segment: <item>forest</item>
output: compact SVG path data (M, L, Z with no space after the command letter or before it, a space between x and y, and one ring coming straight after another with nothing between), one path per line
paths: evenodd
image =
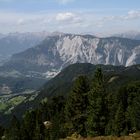
M59 95L48 98L42 101L36 109L28 110L23 116L22 120L20 120L15 116L13 115L10 125L6 128L0 127L0 135L1 139L8 140L58 140L70 136L75 133L83 137L109 136L111 135L120 137L121 136L126 136L134 133L140 130L140 80L133 80L122 85L118 88L114 90L114 88L109 86L105 79L105 75L100 67L98 67L95 72L94 75L90 75L91 78L85 75L80 75L75 79L72 87L67 96ZM109 83L110 81L114 79L110 79Z

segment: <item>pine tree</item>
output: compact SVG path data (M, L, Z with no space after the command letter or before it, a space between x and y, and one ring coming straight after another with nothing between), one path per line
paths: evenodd
M25 139L31 140L33 140L31 139L35 136L36 122L36 112L34 111L29 111L25 113L22 124L21 129L22 132L21 133L22 137L21 135L22 140L27 140Z
M139 96L140 90L140 83L138 82L133 82L131 83L130 83L124 86L120 89L118 94L117 96L118 100L122 105L124 117L124 121L122 121L122 124L123 128L122 132L118 132L121 134L126 134L136 132L136 130L139 130L140 126L139 128L140 120L140 110L139 112L140 106L140 94Z
M56 139L56 140L60 138L60 137L62 138L64 134L63 132L64 132L63 126L64 120L64 112L65 102L65 98L62 96L55 96L57 97L50 98L46 104L44 104L42 110L43 108L43 120L45 121L49 121L51 124L50 128L46 128L45 131L45 140L52 140Z
M136 125L136 129L139 130L140 130L140 96L139 94L135 101L134 107L135 113ZM139 92L140 94L140 91Z
M10 128L6 131L5 136L7 140L20 140L21 139L20 130L20 124L17 118L15 117L17 116L13 116L13 119L12 117Z
M89 93L88 99L89 99L88 113L87 128L88 135L92 136L103 135L105 134L106 119L106 115L107 111L105 97L106 96L104 84L104 79L103 74L101 68L98 68L96 71L94 76L92 88L90 92Z
M118 136L125 135L126 132L127 134L127 129L126 125L125 114L124 108L122 104L123 103L120 103L116 112L115 118L114 121L114 134Z
M76 80L74 84L73 90L72 91L69 97L68 97L65 109L66 121L69 123L67 124L70 130L68 131L76 132L84 136L86 135L86 131L85 124L87 115L86 108L87 110L88 101L87 97L87 93L89 90L89 86L88 81L86 76L79 76Z
M1 138L4 134L4 129L1 125L0 128L0 140Z
M34 135L35 134L33 138L35 140L45 140L45 127L42 120L42 115L41 110L37 109L36 112L36 125L35 123L36 127L35 125Z
M140 82L135 82L133 83L128 85L127 87L127 91L129 94L128 102L127 115L127 120L129 120L130 129L129 129L131 133L135 132L136 130L140 130Z

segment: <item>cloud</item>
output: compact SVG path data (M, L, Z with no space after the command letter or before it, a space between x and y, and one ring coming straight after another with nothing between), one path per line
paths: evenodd
M139 19L140 17L140 11L138 10L130 10L127 15L128 16L124 16L124 19L128 20L135 19Z
M18 19L17 24L18 25L23 25L25 23L23 18L19 18L21 19Z
M117 16L113 14L108 16L107 14L101 14L95 13L92 11L71 11L65 12L63 11L59 12L55 11L51 12L46 11L40 12L23 12L25 13L20 12L4 11L0 11L0 27L4 27L6 28L1 28L0 31L1 33L14 32L25 32L29 31L30 32L46 30L50 32L56 31L77 33L86 32L98 32L109 31L115 29L119 31L119 28L124 29L132 29L132 27L134 27L134 31L139 26L140 20L136 20L140 18L140 11L129 10L126 14L118 15Z
M74 23L81 22L82 20L80 17L75 14L70 12L65 12L67 13L58 13L56 16L56 21L60 22L64 22L67 23L65 22Z
M128 12L128 13L124 15L114 16L106 16L100 19L100 21L104 22L111 21L129 21L136 20L140 19L140 11L138 10L131 10L129 11Z
M56 0L61 4L65 4L76 1L74 0Z
M58 13L56 17L56 20L61 21L68 21L73 19L74 17L75 19L75 15L72 13L66 12L68 13Z

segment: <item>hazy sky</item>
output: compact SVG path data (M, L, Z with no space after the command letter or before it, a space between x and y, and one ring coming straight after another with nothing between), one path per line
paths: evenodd
M51 32L56 31L65 32L80 33L107 34L111 34L120 32L131 31L140 31L140 0L0 0L0 33L17 32L30 32L47 31Z

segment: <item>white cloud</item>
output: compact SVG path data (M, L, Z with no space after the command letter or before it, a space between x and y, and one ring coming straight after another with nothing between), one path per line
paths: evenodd
M56 0L61 4L66 4L74 1L75 0Z
M40 12L26 12L28 13L12 12L0 11L0 27L6 27L4 28L0 28L0 33L13 32L17 32L15 31L21 32L25 32L29 31L33 32L34 31L39 31L46 30L52 32L52 31L71 32L77 33L84 32L98 32L109 31L115 29L119 30L120 27L125 29L129 29L134 27L134 31L140 25L140 20L133 20L136 19L140 19L140 11L130 11L125 14L116 16L112 14L108 16L107 14L103 15L104 14L97 14L91 11L87 11L82 12L74 11L65 12L63 11L59 13L57 13L57 11L50 12L46 11Z
M25 23L23 18L19 18L21 19L18 19L17 24L19 25L23 25Z
M132 19L139 19L140 17L140 11L134 10L132 10L128 12L127 16L123 17L127 20Z
M75 13L67 12L65 13L58 13L56 16L56 21L60 22L63 23L61 22L66 23L75 23L82 22L82 18L81 20L80 16L76 15Z
M74 17L75 19L75 15L72 13L68 12L66 13L58 13L56 17L56 20L61 21L68 21L73 19Z
M113 21L130 21L140 19L140 11L138 10L139 11L135 10L132 10L128 11L129 12L125 15L113 16L106 16L100 19L100 21L104 22Z

